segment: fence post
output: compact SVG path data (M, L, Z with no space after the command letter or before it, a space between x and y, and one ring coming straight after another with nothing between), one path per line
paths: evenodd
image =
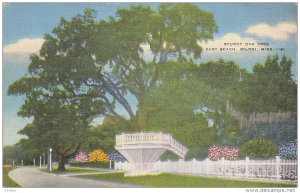
M249 157L246 157L246 178L250 177L249 176Z
M280 178L280 157L278 156L276 156L276 179L279 180Z
M208 177L209 173L209 158L207 158L206 161L206 174Z

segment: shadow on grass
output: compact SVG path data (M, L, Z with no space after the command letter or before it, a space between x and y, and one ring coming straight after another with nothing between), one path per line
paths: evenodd
M58 174L75 173L86 173L84 172L88 173L101 172L105 171L103 169L93 168L86 168L74 167L68 166L65 168L67 169L62 171L57 169L58 168L54 166L52 171L51 172L46 168L39 169L39 170L44 172Z

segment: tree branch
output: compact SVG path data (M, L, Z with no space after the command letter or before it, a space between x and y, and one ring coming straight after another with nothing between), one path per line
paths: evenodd
M120 92L118 88L116 88L112 81L107 77L106 77L103 75L102 74L99 78L103 85L112 96L125 108L128 113L131 119L134 115L129 104L125 98Z

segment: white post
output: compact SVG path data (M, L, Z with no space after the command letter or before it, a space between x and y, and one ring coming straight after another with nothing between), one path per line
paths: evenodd
M47 164L45 162L45 153L43 153L43 165Z
M209 161L210 161L208 157L206 160L206 174L208 177L209 173Z
M35 158L33 158L33 164L35 168Z
M40 154L40 170L42 167L42 156Z
M51 156L52 152L52 148L50 148L49 151L49 163L50 161L49 165L50 163L49 167L50 173L52 170L52 157Z
M15 164L14 163L14 159L13 162L13 167Z
M246 175L245 173L247 179L249 176L249 157L246 157Z
M111 160L109 160L110 164L109 168L110 166L110 170L112 170L112 165Z
M21 160L21 164L23 167L23 160Z
M276 156L276 179L279 180L280 178L280 157L278 156Z

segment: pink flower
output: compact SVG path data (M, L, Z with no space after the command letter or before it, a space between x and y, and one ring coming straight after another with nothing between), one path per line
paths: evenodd
M75 156L75 157L74 161L77 162L87 162L88 160L88 156L85 152L81 151Z
M238 159L238 147L234 146L235 147L227 146L223 146L217 145L213 144L215 145L210 146L208 150L208 155L209 159L214 160L218 160L224 157L225 159L234 160Z

